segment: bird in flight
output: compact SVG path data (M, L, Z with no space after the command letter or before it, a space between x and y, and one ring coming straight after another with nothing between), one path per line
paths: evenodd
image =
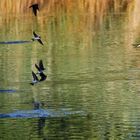
M34 38L33 36L32 40L34 41L36 40L42 45L44 45L42 41L40 36L38 35L33 31Z
M38 4L34 4L32 5L28 8L32 8L32 10L35 16L37 16L37 9L39 12L39 9Z
M32 71L32 75L33 79L31 83L29 84L33 85L39 82L46 80L47 76L47 75L42 72L47 68L44 67L43 62L44 61L40 60L38 66L36 63L35 66L38 71L36 74ZM38 75L37 76L37 74L38 74Z
M35 68L36 67L38 71L37 74L38 74L42 73L45 69L44 64L43 66L43 61L41 59L39 62L39 65L35 64Z

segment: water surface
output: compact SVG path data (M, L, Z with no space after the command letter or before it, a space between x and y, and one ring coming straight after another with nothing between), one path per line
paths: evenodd
M63 10L55 15L42 16L35 18L28 15L11 18L0 27L1 33L0 42L22 40L31 40L33 30L40 34L45 45L41 46L38 42L12 44L8 43L4 44L0 43L0 89L5 90L12 90L16 92L0 92L0 114L10 114L22 111L27 112L31 110L35 113L33 102L40 102L44 104L40 109L51 110L57 112L65 108L67 112L80 111L84 112L86 115L80 114L72 115L58 115L51 117L42 117L12 118L4 117L0 119L0 139L5 140L27 139L40 140L67 140L71 139L75 140L79 139L84 140L140 140L140 87L140 64L139 66L140 49L132 47L132 43L138 43L140 39L134 35L134 29L129 27L129 18L126 12L116 13L108 13L101 21L96 23L91 20L87 20L88 15L75 11L71 14L67 14ZM48 76L47 80L34 86L29 85L32 79L31 71L36 71L34 64L39 62L40 59L42 59L47 69L45 72Z

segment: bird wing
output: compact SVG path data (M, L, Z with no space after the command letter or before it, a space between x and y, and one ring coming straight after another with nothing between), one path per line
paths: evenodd
M41 59L39 62L39 66L41 70L45 70L43 63L43 61Z
M32 10L35 16L37 16L37 9L39 12L39 9L38 4L34 4L32 5L28 8L32 8Z
M33 31L33 35L36 37L38 37L38 35L34 32L36 31Z
M35 67L36 67L38 71L41 71L40 67L36 64L35 63Z
M37 9L33 7L33 9L32 9L35 16L37 16Z
M34 7L38 8L38 4L33 4L29 6L29 8Z
M41 77L39 81L43 81L46 80L47 76L42 72L39 74L40 76Z
M44 45L42 41L40 40L42 39L38 39L38 42L43 45Z
M34 72L32 70L32 73L33 79L38 81L38 78Z
M36 10L40 11L39 10L38 4L36 4L33 6L37 9Z

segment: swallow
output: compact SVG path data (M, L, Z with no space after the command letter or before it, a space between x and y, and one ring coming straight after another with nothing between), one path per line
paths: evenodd
M44 45L42 41L40 36L38 35L33 31L34 38L33 36L32 40L34 41L36 40L42 45Z
M38 4L34 4L32 5L28 8L32 8L32 10L35 16L37 16L37 9L39 12L39 9Z
M43 63L43 61L41 59L39 62L39 65L35 64L35 68L36 67L38 71L37 74L38 74L42 73L45 69Z
M29 84L33 85L39 82L39 80L35 73L32 71L32 76L33 78L32 83Z

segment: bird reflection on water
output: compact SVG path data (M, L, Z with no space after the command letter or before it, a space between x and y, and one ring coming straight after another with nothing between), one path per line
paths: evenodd
M10 45L15 44L21 44L28 43L32 43L32 41L26 41L22 40L18 40L16 41L4 41L0 42L0 44L12 44Z

